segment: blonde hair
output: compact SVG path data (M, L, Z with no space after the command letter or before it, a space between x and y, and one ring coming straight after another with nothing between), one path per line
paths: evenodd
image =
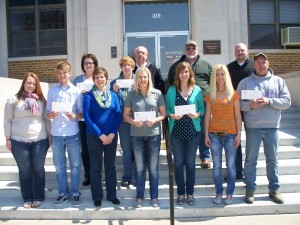
M234 88L233 88L230 75L226 65L220 64L216 64L218 65L215 65L212 71L210 78L210 84L209 93L212 104L213 103L215 102L217 90L217 84L216 79L217 71L220 70L224 71L225 75L225 83L226 97L229 102L231 101L234 94Z
M69 73L70 71L71 73L71 65L67 62L61 62L57 65L56 70L62 70Z
M134 94L137 95L140 90L139 83L138 85L138 81L140 74L142 74L144 71L148 76L148 80L147 91L147 95L149 95L153 87L151 72L150 71L147 67L143 66L139 68L136 71L136 72L134 80Z
M125 56L121 58L119 62L119 65L121 69L122 69L122 68L125 62L126 63L127 62L128 63L133 67L131 68L135 68L135 63L133 59L129 56Z

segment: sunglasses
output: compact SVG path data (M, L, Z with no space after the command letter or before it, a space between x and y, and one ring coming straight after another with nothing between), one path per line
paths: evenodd
M187 50L190 51L188 50L193 50L193 51L197 49L194 47L189 47L185 49Z

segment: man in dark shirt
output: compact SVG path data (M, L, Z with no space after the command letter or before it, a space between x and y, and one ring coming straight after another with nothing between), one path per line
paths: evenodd
M242 43L238 43L235 47L235 54L236 60L232 62L227 65L231 78L234 89L237 90L237 87L240 81L245 78L251 75L252 69L253 71L253 60L249 59L248 56L248 49L246 45ZM242 153L241 145L237 148L236 157L236 179L242 179L243 177ZM242 116L243 118L243 113Z
M133 73L135 73L138 68L142 66L146 66L150 71L152 76L153 87L161 91L162 94L165 95L165 84L160 72L158 68L154 65L148 61L148 53L147 49L143 46L140 46L136 48L134 52L134 56L136 64L135 69L134 67Z

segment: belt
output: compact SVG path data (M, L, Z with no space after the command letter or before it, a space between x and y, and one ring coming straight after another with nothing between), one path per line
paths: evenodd
M228 135L228 133L224 132L215 132L214 134L217 136L222 137Z

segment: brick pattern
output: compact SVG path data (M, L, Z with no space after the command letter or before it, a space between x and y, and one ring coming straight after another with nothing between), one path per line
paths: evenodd
M32 72L37 74L42 82L53 83L57 83L57 78L55 72L56 65L60 62L66 59L56 59L54 60L43 60L21 61L14 61L8 63L8 78L23 79L24 74L28 72ZM273 70L275 75L283 74L296 71L300 71L300 53L270 53L264 52L268 57L270 64L270 66ZM257 53L250 53L250 59Z
M271 67L275 75L283 74L296 71L300 71L300 54L298 53L272 53L264 52L267 56ZM253 60L253 56L258 53L250 53L249 55Z
M8 62L8 77L10 78L19 79L23 79L24 75L28 72L32 72L38 75L40 79L41 82L53 83L57 83L58 82L57 77L55 71L55 69L58 63L62 61L65 61L65 59L56 59L54 60L42 60L22 61L18 61Z

